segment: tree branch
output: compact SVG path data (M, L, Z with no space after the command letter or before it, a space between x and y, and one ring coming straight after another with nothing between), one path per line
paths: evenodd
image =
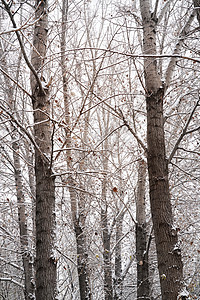
M105 51L114 54L116 54L132 58L178 58L183 59L190 60L197 63L200 63L200 60L198 59L182 55L176 54L160 54L162 55L156 54L133 54L125 52L117 51L109 49L92 47L82 47L84 48L79 47L81 48L67 49L66 52L74 52L79 51L88 50L92 49L100 51ZM61 52L57 53L60 54L60 53ZM55 52L54 55L56 54Z
M5 278L1 277L0 279L0 283L2 281L8 281L24 289L24 285L21 284L12 278L13 277L7 278L8 277Z
M147 149L143 142L141 140L136 134L132 128L130 126L124 116L121 110L119 109L120 110L120 114L124 123L125 127L126 126L136 139L138 143L142 148L145 152L145 154L147 153Z
M187 132L187 129L189 125L193 115L197 107L198 105L199 107L200 98L200 96L194 107L191 113L190 114L190 115L187 122L186 123L184 128L175 145L168 159L168 163L170 163L172 159L173 158L175 153L177 150L180 143L185 135L192 132L196 130L198 130L199 127L194 130L191 130Z
M168 8L170 3L174 1L175 0L168 0L164 5L162 8L158 17L158 21L157 24L161 24L160 23L162 20L165 13Z
M170 61L166 71L165 80L166 89L169 86L173 73L178 56L177 55L179 54L184 41L188 34L189 29L192 22L194 20L195 14L194 9L191 14L188 19L188 20L182 29L179 35L178 41L173 52L173 54Z
M33 99L33 96L26 91L20 84L16 81L5 71L0 67L0 71L13 82L26 94L32 99Z
M44 155L37 144L34 139L28 131L14 118L14 116L1 105L0 104L0 109L2 109L2 111L3 111L10 117L11 121L12 121L20 128L22 132L24 132L29 139L40 154L44 160L45 161L48 163L49 163L49 159Z
M36 80L40 91L43 94L45 94L44 87L43 89L42 83L37 73L37 72L29 60L27 55L22 41L20 35L18 31L16 30L15 32L21 49L23 56L27 64L27 65L35 77ZM12 13L11 13L9 5L7 4L5 0L2 0L3 3L12 23L14 28L17 29L17 26ZM40 3L39 4L40 6Z

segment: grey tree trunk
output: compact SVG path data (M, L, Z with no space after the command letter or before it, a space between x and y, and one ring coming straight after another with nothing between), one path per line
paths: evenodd
M138 167L138 181L137 185L136 206L136 250L137 272L137 299L144 300L150 300L150 294L149 271L148 255L147 242L147 236L145 202L146 177L146 173L147 167L145 161L141 160L140 159Z
M15 180L16 194L17 198L18 210L18 219L20 234L20 241L22 260L24 269L25 287L24 291L25 299L28 300L34 299L35 287L34 282L33 257L32 258L33 253L31 251L29 246L30 246L28 241L30 237L28 232L26 211L25 198L23 190L23 182L21 170L21 164L19 154L20 150L19 141L19 136L16 131L12 125L11 126L13 132L11 135L13 154L13 161ZM12 84L8 78L4 75L4 81L7 88L7 97L9 101L10 106L13 111L18 111L15 105L14 88ZM3 47L0 41L0 56L2 56L2 66L8 75L8 69L7 62L5 58L2 54L3 54ZM19 58L19 66L21 62L21 55Z
M27 226L27 219L25 207L25 199L23 191L23 183L21 171L21 167L19 155L18 156L19 150L19 141L15 140L15 137L13 137L12 147L13 149L13 153L15 181L17 197L18 209L18 216L20 232L20 240L22 257L24 270L25 282L25 299L28 300L34 299L35 291L34 277L33 266L33 260L28 241L29 236Z
M54 246L55 232L55 180L52 174L51 162L52 138L50 122L48 116L50 116L50 103L48 89L43 90L39 87L34 75L31 73L31 84L33 100L34 118L34 129L35 141L39 147L35 149L35 165L36 187L36 300L53 300L56 296L56 262L53 250ZM35 16L38 21L36 22L34 30L32 61L33 66L42 82L45 76L43 68L46 55L46 51L48 26L48 20L47 16L48 6L46 0L41 1L37 0L36 3L36 11Z
M105 300L112 300L113 298L112 279L111 259L110 254L110 236L108 231L108 227L107 204L105 209L102 208L101 211L101 222L103 238L103 259L104 279L104 288Z
M121 248L122 229L122 227L124 213L117 219L116 224L116 241L115 241L117 245L115 251L115 280L113 284L114 285L113 290L114 288L114 300L121 300L122 298L123 289L122 272L122 267Z
M162 85L161 79L158 72L156 59L150 58L144 58L144 65L145 80L146 94L147 118L147 133L148 155L148 163L149 183L152 218L154 229L158 263L162 296L162 300L177 300L177 297L183 286L183 268L181 258L181 251L178 245L178 241L177 232L173 225L172 209L171 205L169 189L168 168L168 164L166 159L164 131L163 106L164 87ZM150 4L149 0L140 0L140 7L142 16L143 28L143 50L144 54L156 54L156 20L150 10Z
M200 0L193 0L195 11L196 9L196 14L199 25L200 27Z
M36 197L35 186L35 182L34 163L34 151L33 151L30 143L26 141L25 141L26 159L28 163L28 173L30 190L30 194L32 201L32 215L33 229L32 228L33 235L33 239L35 244L36 230L36 225L35 227L36 217L35 211L36 205Z
M69 187L70 200L71 204L72 220L74 228L76 238L77 256L77 267L79 284L80 294L80 300L87 300L91 299L91 295L89 282L88 261L87 245L86 241L85 228L85 197L84 193L76 191L76 184L72 174L72 159L71 148L72 144L70 126L71 128L70 111L70 99L68 93L68 84L66 62L65 58L66 48L66 33L67 29L66 27L68 8L68 0L63 0L62 5L62 22L61 45L61 66L62 70L63 92L64 99L65 117L66 126L65 131L65 135L66 139L65 144L67 149L66 154L67 168L70 173L67 180Z
M108 207L106 198L107 188L107 177L105 176L102 183L102 194L101 215L101 226L102 230L103 250L103 260L104 280L104 290L105 300L112 300L113 298L113 294L112 275L111 261L110 252L111 248L110 247L110 235L108 225L108 214L107 209ZM109 169L108 168L108 160L106 156L103 161L104 169L105 170ZM108 138L105 142L105 149L108 149Z
M74 226L76 235L77 249L77 253L78 259L77 257L78 272L80 295L81 300L87 300L91 299L91 296L89 284L88 264L88 257L86 245L86 237L84 231L84 227L81 222L81 217L80 215L79 219L74 222Z
M124 184L122 179L123 177L122 173L122 169L120 169L119 174L120 179L119 180L119 191L118 189L119 196L118 200L114 200L116 201L116 219L115 217L116 222L115 227L116 227L115 240L115 262L114 269L115 275L113 280L113 284L114 300L121 300L123 295L123 284L122 263L122 251L123 229L123 220L126 212L125 208L122 212L122 203L124 203ZM118 149L121 149L120 148L120 141L121 133L119 130L117 133L117 143ZM118 163L120 167L122 164L122 157L121 159L120 151L118 150L117 156L118 158Z

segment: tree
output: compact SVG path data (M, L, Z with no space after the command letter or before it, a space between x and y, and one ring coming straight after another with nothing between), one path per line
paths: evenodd
M0 260L1 270L0 274L1 298L26 300L23 291L30 281L23 266L22 258L28 260L25 256L27 245L32 244L36 235L36 298L53 299L116 299L157 298L172 299L188 297L181 280L185 280L192 298L198 295L198 275L199 225L198 221L199 181L199 117L198 74L199 70L198 47L199 24L198 19L198 1L154 1L140 0L122 2L102 0L98 1L50 1L48 7L46 1L26 1L9 1L1 0L2 27L0 37L3 47L0 56L0 79L2 83L0 87L0 195L0 229L1 243ZM152 244L148 230L151 225L148 188L149 186L154 227ZM146 168L142 161L147 159L150 187L146 181ZM157 269L154 235L158 254L159 275ZM23 228L21 243L19 225ZM6 10L10 19L3 18ZM179 254L181 249L184 271ZM36 188L36 203L33 201ZM56 248L53 240L56 233ZM18 206L22 208L18 217ZM142 41L142 28L144 37L144 45ZM148 132L146 140L146 120ZM7 70L4 63L5 58L7 62Z
M67 169L69 173L66 180L69 186L69 190L71 207L71 212L73 225L76 239L77 259L77 267L79 284L80 296L81 300L87 300L91 299L90 282L89 274L87 241L86 236L85 230L86 220L86 208L87 196L84 190L85 188L83 182L85 181L83 175L80 175L80 180L75 180L73 175L72 158L71 148L73 144L72 139L72 130L71 132L72 121L70 118L70 100L67 73L67 68L65 60L66 56L66 40L67 28L66 24L68 15L68 2L65 0L63 0L62 5L62 21L61 44L61 65L62 73L63 93L65 116L65 121L66 125L65 130L65 144L67 148L66 155L66 159ZM88 131L89 112L84 125L84 131L82 139L83 143L81 148L84 149L87 141ZM84 151L83 154L80 158L79 170L84 172L85 159L84 158ZM88 95L86 96L82 92L83 102L83 108ZM76 188L77 184L82 191L77 191ZM78 88L82 91L81 87ZM74 126L76 126L76 122Z
M34 131L35 141L38 147L35 150L35 165L36 187L36 299L55 299L56 295L56 260L54 251L55 233L55 177L53 176L52 165L52 142L53 136L50 119L50 107L49 88L48 84L45 84L45 59L47 51L48 16L48 3L46 0L42 1L37 0L35 15L36 21L34 29L33 46L31 61L33 68L31 74L31 84L33 108L34 112Z
M111 256L111 232L109 231L108 218L108 206L109 208L107 201L107 186L108 182L106 176L104 176L104 178L102 182L102 191L101 212L101 225L102 231L103 253L103 260L104 282L104 286L105 300L113 299L113 290L112 277ZM103 157L103 168L104 170L108 170L108 158L106 155L104 159ZM106 139L105 144L105 149L109 148L108 147L108 139ZM107 132L108 128L106 128L105 133L107 136ZM109 123L105 124L108 126Z
M44 77L46 76L44 67L47 50L46 48L48 28L48 8L47 1L36 1L36 9L35 14L36 20L34 28L33 47L32 56L30 61L25 50L20 33L16 30L16 35L24 58L27 65L31 71L31 85L32 95L29 94L32 100L34 113L34 134L35 140L31 139L35 147L35 165L36 187L36 299L55 299L56 295L56 261L54 253L55 227L55 179L52 170L52 137L50 121L50 114L49 85L45 83ZM1 0L9 16L14 28L17 28L13 13L11 9L13 5Z
M175 300L181 292L184 286L183 279L183 266L181 258L181 250L178 244L177 228L174 228L173 221L172 207L170 199L169 184L168 162L166 158L163 107L163 100L166 90L160 76L156 59L149 56L156 55L157 51L156 44L157 14L157 2L153 13L151 13L150 0L141 0L140 7L142 17L143 35L143 54L150 57L144 57L145 89L146 93L147 121L148 166L150 195L152 218L154 229L156 245L161 288L163 300L171 299ZM169 73L173 72L174 58L171 59L171 64L167 70L167 87L169 83ZM191 23L193 16L192 16L189 23ZM180 43L176 45L180 47Z
M27 222L27 210L24 192L23 184L23 177L21 163L20 154L20 134L17 129L11 121L10 128L11 129L7 128L10 133L12 143L13 157L13 165L15 181L16 193L18 208L18 219L20 235L20 242L21 248L20 250L22 258L25 278L24 283L24 291L25 299L28 300L34 299L35 288L34 281L33 256L33 252L30 246L31 235L29 234ZM6 59L3 54L3 46L0 40L0 54L2 58L2 66L4 73L4 83L6 88L5 97L9 98L8 104L9 112L12 113L17 110L18 105L17 104L15 92L15 86L8 77L7 77L9 73L8 66ZM20 66L22 57L20 52L18 60L18 66L16 74L16 79L17 81L20 73L19 66ZM20 119L18 114L15 115L19 122L19 118Z
M136 250L137 272L137 299L150 299L150 291L149 268L149 260L148 256L149 248L149 241L147 244L147 228L146 221L145 200L145 196L146 174L146 165L145 161L141 159L139 162L138 171L138 182L137 186L136 207Z
M195 11L196 9L196 14L199 25L200 27L200 1L198 0L193 0Z

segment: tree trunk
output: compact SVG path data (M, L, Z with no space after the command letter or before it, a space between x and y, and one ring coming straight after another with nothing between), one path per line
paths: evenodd
M28 175L29 181L30 191L32 202L32 216L33 228L32 230L33 234L33 238L35 244L36 230L35 222L36 220L36 215L35 211L36 205L36 197L35 186L35 182L34 163L34 154L30 143L26 141L25 141L26 157L26 159L28 163Z
M126 210L122 210L122 203L124 203L124 186L123 179L122 168L120 168L119 173L119 181L118 186L119 184L118 194L119 194L116 200L116 219L115 217L116 222L115 227L116 227L115 252L115 264L114 268L115 274L113 282L113 284L114 300L121 300L123 295L123 287L122 260L122 251L123 229L123 221ZM117 142L118 154L117 152L118 164L120 166L122 166L122 159L120 151L120 143L121 133L119 130L117 133Z
M39 148L35 150L35 165L36 187L36 300L53 300L56 296L56 262L53 251L54 246L55 232L55 180L53 175L52 177L51 162L52 140L50 122L48 116L50 116L50 103L47 89L41 91L32 73L31 76L31 85L33 98L34 120L34 130L35 140ZM46 50L48 26L47 12L48 10L47 1L42 1L36 0L36 19L38 20L35 25L34 32L32 59L32 64L40 78L43 82L45 74L43 69L44 59L46 56Z
M89 282L88 261L88 257L86 241L85 228L85 197L84 193L75 191L76 184L72 174L69 174L67 180L69 187L70 200L71 204L72 220L74 228L76 238L77 256L77 267L79 284L80 294L80 300L87 300L91 299L91 295ZM62 22L61 45L61 66L62 70L63 92L64 99L65 117L66 126L65 131L65 135L66 139L65 144L68 150L66 152L66 158L68 171L72 172L72 159L71 148L72 144L70 127L71 129L70 110L70 100L68 92L68 87L67 70L65 57L66 49L66 33L67 29L66 27L68 8L68 1L63 0L62 5ZM79 193L79 196L76 194Z
M194 5L196 12L196 14L199 25L200 27L200 0L193 0Z
M146 163L142 160L139 161L138 172L137 197L136 198L136 222L137 220L136 227L136 250L137 272L137 299L144 300L149 300L150 298L149 270L148 257L147 241L146 222L145 199L146 174Z
M124 213L120 215L116 222L116 241L115 241L117 245L115 251L115 273L114 292L114 300L121 300L122 298L123 289L122 274L122 266L121 251L121 247L122 229L122 225L123 221Z
M168 167L165 151L164 125L163 112L163 103L164 89L157 68L157 63L155 59L151 58L145 58L144 60L146 93L147 119L147 133L148 155L148 163L149 183L152 218L154 229L158 263L162 296L162 300L177 300L177 297L183 286L183 268L181 258L181 251L178 245L178 241L177 232L173 225L172 210L169 190ZM156 18L151 13L149 0L140 0L140 4L143 24L143 50L145 55L152 54L156 54Z
M108 231L107 206L107 204L105 209L102 208L101 211L101 222L103 237L103 259L104 279L104 286L105 300L111 300L113 299L112 280L111 258L110 255L110 236Z
M25 284L25 288L24 292L26 300L34 299L35 288L34 281L33 259L32 254L29 247L29 236L27 226L27 221L25 201L25 197L23 191L23 183L21 170L21 166L19 154L20 150L19 143L19 136L15 133L11 134L13 155L15 182L17 200L18 208L18 219L20 234L20 242L22 258L24 270ZM15 102L14 92L14 88L12 84L8 78L4 75L4 81L7 88L7 98L8 96L10 106L13 111L17 110ZM0 56L2 55L2 66L8 75L8 69L7 62L5 58L2 54L3 52L3 47L0 41ZM13 132L17 131L11 125ZM20 57L18 66L21 62L21 56Z
M103 180L102 187L102 192L101 223L102 232L103 246L103 260L104 280L104 288L105 300L112 300L113 298L112 274L111 260L110 253L110 235L108 225L108 215L107 210L108 206L106 201L107 185L107 177L105 176ZM108 161L107 157L105 157L103 163L104 167L104 171L108 169ZM105 149L108 149L108 139L106 139L105 144Z
M88 257L86 245L86 237L84 231L85 230L84 226L82 226L81 222L81 218L79 218L74 225L75 229L77 246L77 255L78 275L79 280L80 296L81 300L87 300L91 299L91 296L89 284L88 264Z
M25 208L25 199L23 191L23 183L22 179L20 159L18 154L19 152L19 142L12 137L13 141L12 143L13 153L14 164L15 172L14 170L15 176L15 182L17 195L18 211L18 216L20 232L20 240L22 256L24 270L25 280L25 299L28 300L35 299L34 296L35 291L34 278L33 265L33 261L31 253L29 249L28 236L27 224L27 220Z

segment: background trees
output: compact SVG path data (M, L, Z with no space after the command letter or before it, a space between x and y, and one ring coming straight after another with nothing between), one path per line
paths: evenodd
M1 175L0 179L1 193L1 295L2 299L23 299L27 293L27 269L23 259L31 263L36 249L36 276L31 282L31 290L27 299L32 297L36 281L36 298L40 299L40 287L44 284L47 290L43 293L50 299L55 299L55 290L58 289L58 299L135 299L141 297L161 299L160 286L163 299L175 299L183 294L182 276L192 298L198 297L199 235L198 205L199 195L199 124L198 116L199 108L198 79L199 69L198 46L199 30L197 1L127 1L123 3L103 1L96 3L85 1L65 1L9 2L1 0L1 10L0 95L1 115ZM146 170L141 171L141 160L148 164L150 185L145 177ZM155 241L157 246L159 272L153 273L155 266ZM151 230L150 208L148 189L150 193L154 230ZM145 197L146 211L138 212ZM164 255L165 251L179 261L172 261ZM175 284L169 280L176 277L180 284ZM22 220L27 230L21 233ZM181 248L182 253L183 271L179 253ZM139 229L144 232L138 240ZM55 226L56 244L53 235ZM174 294L169 296L169 289Z

